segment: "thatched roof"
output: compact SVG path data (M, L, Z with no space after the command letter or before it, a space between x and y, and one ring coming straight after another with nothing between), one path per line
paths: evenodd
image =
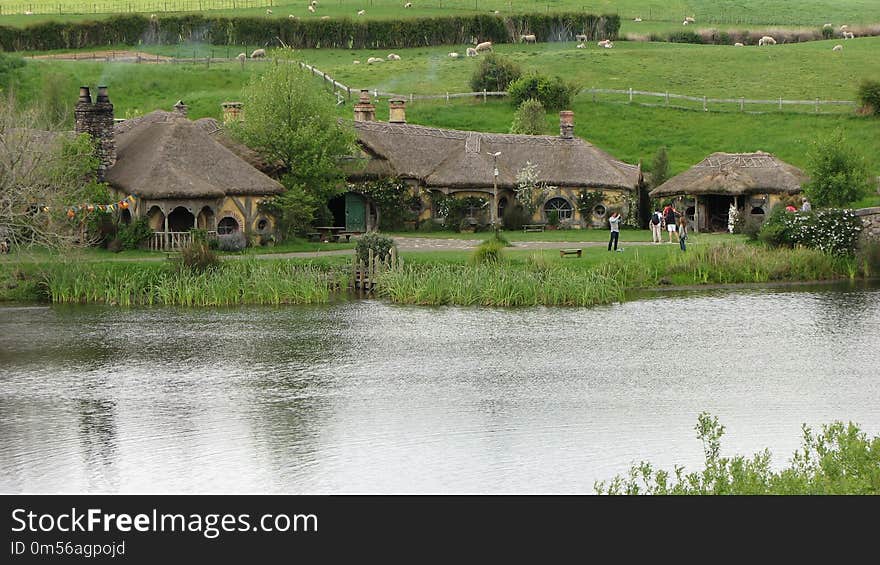
M485 188L493 186L493 157L487 154L501 151L498 162L500 188L516 187L516 174L529 162L537 166L542 180L551 185L569 187L613 188L631 190L637 186L641 175L639 167L621 162L579 138L565 139L554 136L539 136L485 133L435 128L409 124L397 124L382 122L353 122L360 145L371 158L362 169L354 170L349 177L356 179L390 175L418 180L429 187L448 188Z
M278 194L284 190L281 185L259 171L221 144L200 125L174 112L156 111L141 117L125 121L116 125L117 162L107 170L107 179L110 184L127 192L145 198L214 198L232 194L243 195L261 195Z
M668 180L650 192L650 197L664 197L682 195L715 195L736 196L760 193L772 193L793 194L801 191L801 185L807 180L807 176L799 169L768 153L759 151L752 153L713 153L702 161L686 171Z

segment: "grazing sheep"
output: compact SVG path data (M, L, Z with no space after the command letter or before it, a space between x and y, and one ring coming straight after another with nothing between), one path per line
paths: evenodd
M578 43L576 47L576 48L581 49L587 48L585 47L587 46L583 43Z
M605 47L611 41L606 39L607 40L602 40L598 42L597 41L597 45L601 47Z
M365 10L362 9L357 12L357 15L360 16L365 15Z
M845 24L840 26L840 31L844 31L848 29L848 25Z
M637 17L632 21L637 22L642 22L642 18L638 17Z
M273 13L274 12L270 9L266 9L266 14L268 15L272 15Z
M763 36L763 37L759 39L758 44L759 46L768 45L775 45L776 41L773 37L769 36Z
M475 48L477 52L486 51L492 51L492 42L488 41L477 44Z
M826 23L823 25L823 29L831 29L833 27L831 23Z
M682 25L685 26L689 25L689 22L685 20L685 21L682 22Z
M740 42L738 42L733 45L736 47L744 47L744 44Z
M330 19L330 16L321 16L320 20L326 20Z
M362 63L358 60L354 60L353 63L353 64L357 64L355 65Z
M844 31L843 34L843 38L846 39L854 39L854 37L855 37L853 32Z
M315 13L315 7L311 5L308 6L308 11L311 13Z
M387 57L388 60L401 60L401 57L398 55L393 53L389 53Z
M385 61L381 58L371 57L367 59L367 64L381 63Z
M685 16L685 21L689 22L690 23L695 23L695 18L692 16L687 16L686 18Z
M404 4L404 8L408 8L407 9L412 7L412 3L410 2L406 2L408 3Z
M843 47L842 45L838 44L832 48L832 51L838 52L836 51L842 51Z
M246 53L242 52L243 53L239 53L236 58L237 60L243 63L246 59L247 57Z
M460 56L460 54L456 52L450 52L449 54L448 52L448 57L453 58L459 58Z
M530 35L521 35L520 37L520 41L523 42L532 43L536 43L536 35L532 34L528 34Z
M577 41L582 42L582 43L587 41L588 39L587 35L583 34L577 34L575 37Z
M466 51L466 56L469 57L476 57L478 54L476 50L476 49L468 47Z
M252 52L251 56L252 60L254 58L264 58L266 55L266 51L263 49L257 49Z

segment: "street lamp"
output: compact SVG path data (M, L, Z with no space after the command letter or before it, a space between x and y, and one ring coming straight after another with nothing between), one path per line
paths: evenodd
M497 223L496 218L498 206L497 184L499 172L497 165L497 159L501 154L500 150L499 152L491 153L487 152L488 155L493 157L493 203L491 213L491 221L493 229L497 231Z

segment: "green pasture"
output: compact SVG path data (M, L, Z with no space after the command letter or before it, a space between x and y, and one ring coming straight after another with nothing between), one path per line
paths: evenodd
M372 19L396 19L414 17L473 14L498 11L500 15L527 12L585 11L595 13L618 13L622 17L622 32L648 32L679 28L685 16L695 16L697 26L728 24L740 26L768 25L787 26L816 26L825 23L880 23L880 3L871 0L645 0L415 0L411 9L403 9L404 0L320 0L315 14L308 12L306 1L270 0L119 0L5 0L0 3L0 24L23 25L40 21L97 19L113 13L205 12L217 15L247 15L264 17L285 18L292 15L305 19L327 16ZM358 10L365 10L364 16L357 16ZM633 22L636 17L642 18L642 22ZM23 15L29 9L34 15ZM267 7L273 11L271 15L266 13Z

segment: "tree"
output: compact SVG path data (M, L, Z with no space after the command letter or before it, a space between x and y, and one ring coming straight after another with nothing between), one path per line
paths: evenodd
M868 169L863 158L847 145L843 131L839 128L826 137L815 140L811 145L807 155L809 164L806 171L811 178L803 187L805 193L814 206L824 207L845 206L863 197L870 189Z
M545 108L553 110L562 110L571 107L572 99L577 91L576 86L557 76L552 78L533 73L521 77L511 83L508 89L510 98L513 103L518 105L531 98L539 100Z
M503 57L494 53L489 53L483 57L470 82L471 88L475 91L505 91L511 83L519 78L522 74L520 67L514 63Z
M344 171L340 166L340 159L353 153L355 149L355 134L352 127L341 122L335 116L335 98L287 56L282 55L280 61L262 74L253 78L243 91L244 119L234 123L232 129L235 136L270 162L281 164L284 172L280 180L287 190L284 194L268 200L264 207L275 214L282 229L288 233L302 230L311 222L318 207L341 192L345 179Z
M661 146L655 155L652 163L651 176L651 185L653 189L665 182L669 177L669 168L667 150L665 146Z
M530 98L522 103L516 111L510 132L514 134L540 135L546 132L546 116L544 107L538 99Z
M534 215L553 187L548 186L542 181L540 181L540 171L537 165L527 161L526 165L517 173L516 177L517 185L514 191L517 202L530 218Z
M15 246L37 246L53 248L62 248L93 243L86 228L97 212L82 212L71 218L67 217L70 207L83 203L99 203L108 196L105 185L96 182L97 160L93 141L86 135L74 136L37 129L39 118L37 111L22 111L17 107L14 98L0 99L0 233L0 237L7 239Z
M861 83L858 90L858 99L864 109L864 113L871 115L880 115L880 81L874 80L869 80L865 79Z

